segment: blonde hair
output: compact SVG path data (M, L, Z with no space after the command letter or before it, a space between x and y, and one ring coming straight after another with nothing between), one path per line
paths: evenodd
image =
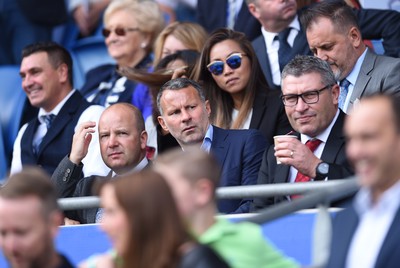
M103 21L105 26L113 14L119 11L124 11L130 13L134 18L137 22L139 28L141 32L148 34L150 37L150 42L145 49L149 52L151 51L155 40L164 27L165 23L163 14L158 5L155 1L149 0L133 1L135 0L116 0L111 2L105 11Z
M161 59L164 45L166 39L169 35L173 35L173 36L184 44L188 50L194 50L200 53L208 35L202 26L196 23L188 22L173 22L166 27L158 36L155 42L154 47L154 65L156 66Z

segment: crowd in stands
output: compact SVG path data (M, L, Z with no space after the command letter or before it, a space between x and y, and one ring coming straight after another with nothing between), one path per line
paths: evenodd
M0 65L18 65L22 89L26 95L24 114L20 129L14 141L9 175L0 189L0 247L12 267L73 267L67 259L56 251L53 242L59 225L99 223L114 245L109 253L88 259L80 267L258 267L299 267L298 263L283 254L263 237L260 227L251 223L233 223L225 219L216 219L214 215L255 212L282 203L299 199L299 195L216 200L216 187L265 185L346 179L356 174L362 189L354 196L333 204L346 209L336 217L328 267L396 267L400 251L398 223L400 219L400 168L400 13L392 10L362 9L357 1L329 0L318 1L274 0L175 1L159 0L86 0L52 1L0 0L0 31L7 41L0 43ZM85 82L78 89L74 85L74 44L102 34L101 43L107 53L98 57L111 57L115 62L93 66L85 75ZM57 198L81 197L99 195L102 207L61 212L56 203ZM73 44L56 40L54 28L62 25L75 27L76 34L67 32ZM366 39L382 39L385 56L376 54Z

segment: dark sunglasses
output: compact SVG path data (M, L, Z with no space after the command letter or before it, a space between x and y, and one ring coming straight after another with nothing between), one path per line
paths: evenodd
M118 27L113 30L107 29L108 28L103 28L102 33L102 35L106 38L110 35L112 31L114 31L116 35L121 36L125 36L127 32L139 31L141 29L137 28L122 28Z
M236 69L240 67L242 62L242 57L246 55L245 54L239 53L234 53L227 57L224 64L224 62L221 60L213 61L207 65L208 70L213 74L218 76L222 74L224 69L224 66L225 62L231 69Z

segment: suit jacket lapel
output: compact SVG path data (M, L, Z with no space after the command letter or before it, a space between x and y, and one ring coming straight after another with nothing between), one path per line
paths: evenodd
M343 132L343 127L345 116L345 114L341 111L340 111L339 115L333 127L332 128L328 138L321 156L321 159L325 161L330 163L334 163L337 155L339 151L343 145L345 141L344 139L345 139Z
M228 140L229 132L219 128L213 125L213 138L211 147L211 151L214 155L220 162L221 166L224 166L225 158L226 160L226 155L230 145L230 143Z
M252 128L259 129L259 128L267 107L266 105L267 101L267 95L265 94L261 94L257 92L254 101L253 106L253 110L252 117L250 123L250 128Z
M351 110L355 101L361 98L371 77L369 73L373 70L376 59L376 55L374 54L369 50L368 49L362 64L355 84L353 90L352 94L350 98L350 101L348 109Z
M376 261L375 266L376 267L388 267L385 263L386 260L390 259L391 256L396 248L400 247L399 243L400 239L400 209L399 207L395 216L386 236L385 240L384 240Z
M254 41L253 46L261 67L268 84L269 85L271 89L276 89L278 88L273 82L272 76L269 59L268 55L266 51L266 46L265 41L263 35L261 35Z
M55 139L60 132L63 131L64 127L69 123L77 109L79 108L79 104L80 104L79 98L75 97L77 96L75 95L80 93L75 92L64 105L64 107L63 107L55 118L52 125L46 134L43 138L42 143L41 143L38 155L40 155L44 148L54 139Z

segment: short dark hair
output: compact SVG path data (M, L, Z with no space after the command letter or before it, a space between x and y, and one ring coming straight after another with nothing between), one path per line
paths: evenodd
M197 92L202 102L205 103L205 98L203 90L201 86L196 82L190 79L186 78L177 78L171 80L167 82L161 87L157 96L157 106L161 115L163 114L161 106L161 99L162 95L165 90L178 90L192 86Z
M286 77L290 75L292 76L299 77L305 74L314 73L318 73L321 78L321 82L325 85L334 85L336 82L335 77L328 63L314 56L304 55L298 55L287 64L284 68L282 72L282 80L286 78Z
M50 177L42 170L36 167L28 167L18 173L14 174L7 179L5 183L0 189L0 197L6 199L16 199L28 196L33 196L37 197L40 201L43 209L43 215L46 217L52 212L59 209L57 201L58 196L55 187L51 181Z
M71 86L73 86L73 63L72 58L70 54L67 49L58 44L54 42L49 41L47 42L39 42L31 44L25 47L22 51L22 59L36 53L42 52L46 52L48 56L49 62L54 69L63 64L67 64L68 74L68 80Z
M303 27L303 29L307 30L311 24L317 21L320 17L328 18L333 24L336 30L341 33L345 33L350 27L355 27L359 30L357 19L355 15L350 6L349 6L342 0L326 0L317 3L311 6L303 12L300 17L300 21Z

